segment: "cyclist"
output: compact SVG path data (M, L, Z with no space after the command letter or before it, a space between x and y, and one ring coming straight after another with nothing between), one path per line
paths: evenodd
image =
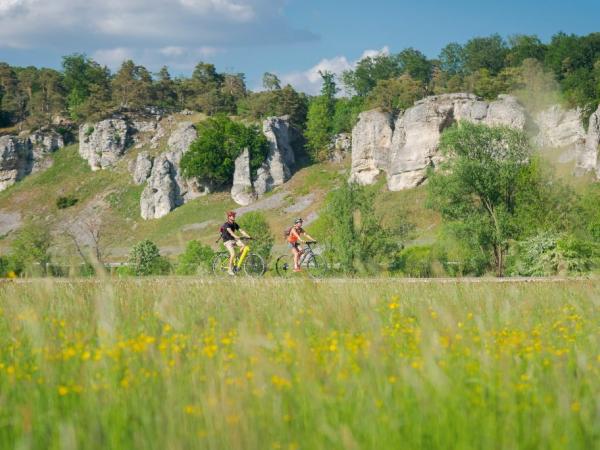
M303 252L299 246L299 242L303 243L307 241L301 238L302 235L310 241L316 241L309 235L308 235L302 227L303 222L302 218L296 218L294 222L294 226L290 228L287 239L290 248L293 254L294 260L294 272L300 272L299 261L301 256Z
M235 233L238 232L243 236L249 238L251 237L236 223L236 211L229 211L227 214L227 220L221 228L221 238L223 239L223 243L230 255L228 266L228 275L235 275L233 268L233 264L235 257L235 246L237 245L242 250L245 246L241 239L242 237Z

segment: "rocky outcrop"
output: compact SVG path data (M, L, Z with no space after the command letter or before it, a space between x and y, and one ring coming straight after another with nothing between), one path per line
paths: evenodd
M88 123L81 125L79 129L79 153L83 158L87 160L92 170L104 169L111 166L123 156L129 144L132 132L132 129L125 119L107 119L94 124Z
M231 198L239 205L246 206L252 203L256 200L257 196L254 190L251 177L250 159L249 150L246 148L239 157L235 160L235 169L232 189L231 190Z
M147 181L147 185L143 191L140 203L141 209L141 214L144 219L156 219L164 216L177 207L182 205L188 201L210 192L210 186L197 180L184 178L181 173L180 163L183 155L188 149L197 136L196 130L191 122L183 122L178 125L169 138L168 143L168 150L155 159Z
M587 134L584 142L578 149L576 160L575 175L581 175L591 172L595 173L597 178L600 178L600 162L599 158L600 144L600 104L597 110L590 116Z
M329 154L328 159L333 162L340 162L344 160L347 156L351 154L352 144L352 138L351 134L347 133L341 133L334 136L329 147Z
M19 138L15 136L4 136L0 138L0 191L4 190L27 175L31 173L33 166L33 153L31 141L27 138Z
M458 93L428 97L418 102L394 119L391 114L379 111L368 111L361 114L352 134L352 166L350 180L362 184L372 184L381 172L386 172L388 188L393 191L415 187L425 181L427 169L432 166L436 166L440 161L439 142L442 131L457 121L463 120L490 125L504 125L523 130L527 121L524 108L511 96L501 95L496 101L489 103L479 100L475 95Z
M559 105L554 105L535 115L534 119L537 130L537 134L533 140L536 146L543 150L550 149L561 149L558 159L559 163L567 163L575 160L585 145L586 134L582 124L581 115L581 109L576 109L566 110Z
M48 156L64 146L65 145L63 136L55 131L48 129L42 129L36 131L29 135L29 139L31 142L33 154L33 163L32 172L36 172L47 168L51 166L52 160L46 156Z
M288 116L270 117L263 122L263 132L269 143L269 150L264 164L258 169L256 179L253 184L255 192L259 196L286 182L291 176L293 168L295 164L295 157L291 142L293 130L290 126Z
M247 205L274 188L282 185L291 177L295 164L295 156L292 143L295 138L293 129L290 125L288 116L270 117L263 122L263 132L269 144L269 149L265 161L257 171L256 177L252 179L249 166L250 157L249 153L245 151L237 158L234 176L234 181L231 194L235 202L243 206Z
M140 152L130 166L130 172L131 172L134 184L139 185L143 185L150 176L152 171L153 163L153 158L146 152Z

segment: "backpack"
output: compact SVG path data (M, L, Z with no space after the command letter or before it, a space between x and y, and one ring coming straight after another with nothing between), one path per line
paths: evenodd
M284 229L283 233L283 237L286 241L289 236L292 228L293 227L288 227Z

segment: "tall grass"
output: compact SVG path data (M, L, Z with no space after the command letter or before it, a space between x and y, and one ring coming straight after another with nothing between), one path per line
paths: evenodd
M278 280L195 280L160 279L144 280L69 282L45 281L0 285L0 448L84 449L296 449L367 448L518 449L599 448L600 439L600 286L592 281L514 284L476 283L434 283L400 284L395 280L363 280L285 283Z

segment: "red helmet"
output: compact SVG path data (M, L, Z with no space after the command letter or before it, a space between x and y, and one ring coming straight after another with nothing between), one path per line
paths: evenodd
M228 211L227 214L228 219L230 217L236 217L236 214L238 214L234 211Z

